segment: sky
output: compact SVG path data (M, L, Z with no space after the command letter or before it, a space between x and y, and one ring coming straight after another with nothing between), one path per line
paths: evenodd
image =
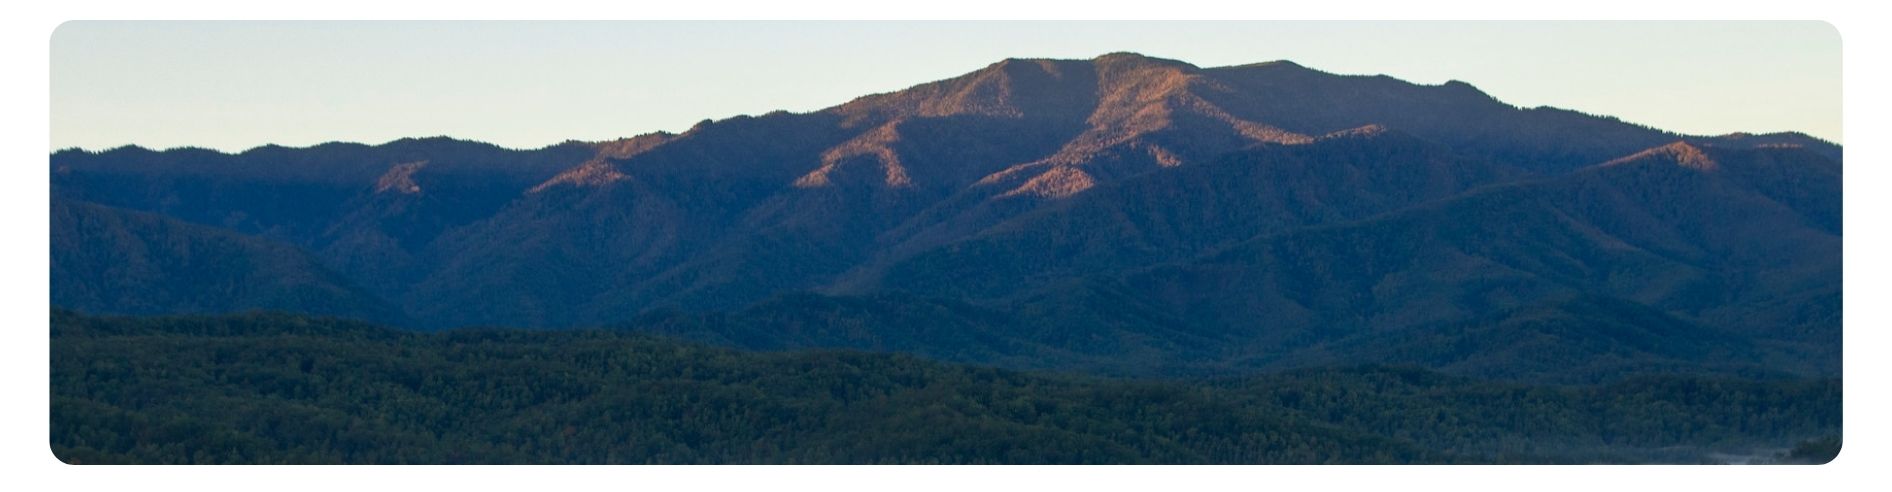
M532 149L569 140L603 140L659 131L681 132L701 120L785 110L802 113L969 72L1005 58L1089 58L1127 50L1209 67L1287 59L1318 70L1344 74L1384 74L1424 85L1463 80L1510 104L1573 109L1689 134L1798 131L1841 143L1841 34L1823 22L488 22L145 22L77 21L60 25L51 38L51 148L106 149L131 144L160 149L188 146L237 151L265 144L304 146L331 141L378 143L405 137L448 136Z

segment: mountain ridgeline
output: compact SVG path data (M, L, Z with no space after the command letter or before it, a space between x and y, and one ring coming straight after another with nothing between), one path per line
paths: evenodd
M560 328L609 326L753 349L844 348L903 352L954 362L1125 375L1242 374L1265 370L1397 362L1468 377L1592 383L1648 373L1706 373L1754 378L1833 377L1840 371L1841 147L1800 134L1692 136L1561 109L1514 107L1461 82L1422 86L1384 76L1333 75L1286 61L1213 68L1119 52L1089 60L1006 60L965 75L802 114L780 112L703 122L685 132L521 150L442 138L221 153L202 149L62 151L52 154L54 306L104 314L218 313L259 309L345 317L422 329L485 326Z

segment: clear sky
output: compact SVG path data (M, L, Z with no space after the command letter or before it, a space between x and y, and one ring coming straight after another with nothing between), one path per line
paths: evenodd
M807 111L968 72L1007 57L1089 58L1113 51L1132 51L1208 67L1287 59L1319 70L1347 74L1385 74L1423 84L1462 79L1513 105L1565 107L1686 133L1799 131L1837 142L1841 140L1841 40L1829 25L1817 22L1458 22L1436 23L1292 22L71 22L52 36L52 148L104 149L129 144L158 148L193 146L235 151L267 143L300 146L332 141L379 143L398 138L445 135L528 149L568 140L601 140L662 130L681 131L700 120L776 110Z

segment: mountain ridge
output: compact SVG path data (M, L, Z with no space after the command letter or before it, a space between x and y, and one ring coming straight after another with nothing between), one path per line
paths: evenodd
M152 215L297 249L422 328L493 325L551 328L622 323L652 313L733 313L735 321L694 331L707 338L741 336L796 347L877 339L809 330L784 338L752 331L775 310L890 330L884 335L939 356L1026 363L1035 349L1087 367L1119 356L1160 367L1210 362L1262 367L1365 333L1440 330L1494 312L1594 299L1644 310L1750 339L1763 351L1805 367L1838 336L1828 299L1837 291L1842 149L1802 134L1690 136L1561 109L1513 107L1459 80L1423 86L1384 76L1336 75L1283 61L1210 68L1129 53L1114 53L1087 60L1007 59L956 77L858 98L822 110L705 120L686 131L521 150L443 138L402 139L375 146L333 143L300 148L264 146L233 154L200 149L64 150L51 154L53 196L57 199ZM907 311L943 313L942 331L904 332L890 325L921 323ZM1544 330L1497 318L1536 337L1572 326L1613 327L1623 323L1600 316ZM1743 320L1796 320L1774 333ZM994 315L1034 321L1038 326L992 325ZM1392 250L1434 247L1436 261ZM108 247L81 240L72 249Z

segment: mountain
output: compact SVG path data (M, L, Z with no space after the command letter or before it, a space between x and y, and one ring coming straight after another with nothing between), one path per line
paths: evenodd
M1119 270L1191 257L1261 234L1323 224L1349 221L1454 195L1478 186L1522 177L1523 170L1458 154L1450 149L1401 132L1370 126L1324 136L1299 145L1270 145L1227 153L1199 164L1128 178L1037 209L941 247L906 257L887 255L893 262L856 269L838 292L894 288L931 294L988 298L1088 273Z
M254 246L232 255L302 258L346 293L323 310L226 294L228 283L278 278L279 262L237 262L215 282L191 281L197 269L157 269L144 284L163 292L141 301L55 296L55 304L91 311L184 313L266 308L356 316L390 307L411 327L615 325L759 349L841 347L908 352L955 361L1132 374L1243 371L1393 358L1467 374L1534 379L1611 378L1655 368L1698 368L1715 372L1828 375L1838 373L1842 150L1801 134L1691 136L1561 109L1514 107L1459 81L1423 86L1383 76L1336 75L1282 61L1211 69L1124 52L1087 60L1008 59L963 75L803 114L780 112L701 122L685 132L521 150L440 138L220 153L201 149L61 151L50 156L54 199L158 216ZM55 254L114 259L141 243L173 241L152 228L133 228L108 242L81 228ZM99 260L54 270L54 285L107 277L114 264Z
M1252 334L1267 350L1242 350L1262 354L1343 337L1383 337L1386 333L1472 319L1492 312L1591 297L1633 302L1706 327L1759 342L1793 344L1813 340L1824 349L1800 352L1795 363L1775 366L1837 372L1838 302L1803 305L1832 311L1799 312L1803 322L1786 324L1768 314L1781 309L1774 301L1834 296L1841 277L1838 192L1839 176L1824 158L1796 149L1721 150L1674 144L1555 178L1493 186L1448 199L1349 224L1304 229L1257 238L1207 256L1107 280L1146 293L1145 298L1167 312L1188 313L1190 323ZM1795 193L1780 193L1780 183L1797 183ZM1652 329L1682 324L1634 323ZM1685 345L1661 344L1658 349L1686 349ZM1584 345L1574 341L1559 347L1565 350Z
M361 290L302 251L290 245L160 216L56 198L51 207L51 296L53 304L100 313L145 314L180 312L223 312L254 309L267 309L353 317L370 320L405 321L394 307Z
M179 149L157 152L131 146L102 152L64 151L54 154L52 185L56 196L160 214L195 223L294 244L383 297L401 288L426 268L420 254L440 233L490 216L532 186L599 154L601 145L567 143L534 151L512 151L486 144L438 138L396 140L380 146L334 143L296 149L268 145L233 155L200 149Z

